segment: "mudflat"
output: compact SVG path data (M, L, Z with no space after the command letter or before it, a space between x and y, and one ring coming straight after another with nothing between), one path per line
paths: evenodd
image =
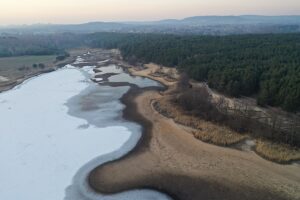
M208 144L195 139L188 129L163 116L154 110L151 103L157 99L162 98L161 92L152 90L144 91L133 87L122 99L123 103L127 106L124 112L124 117L128 119L139 123L143 125L143 136L136 148L126 156L119 160L111 162L99 167L92 171L89 177L89 182L92 188L98 192L110 194L133 189L146 188L155 189L169 194L172 198L182 200L217 199L300 199L300 168L298 164L290 165L279 165L263 159L250 151L241 151Z

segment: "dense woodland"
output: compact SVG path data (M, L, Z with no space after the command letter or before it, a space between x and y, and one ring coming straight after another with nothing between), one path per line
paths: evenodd
M259 105L279 106L288 111L296 112L300 112L300 34L276 34L254 35L212 36L187 36L160 34L139 34L117 33L95 33L86 35L66 34L40 35L28 35L4 36L0 37L0 57L23 55L47 55L60 54L66 49L81 46L85 46L105 48L119 48L126 60L133 63L138 62L144 63L153 62L167 66L176 67L185 72L192 78L200 81L204 81L208 83L210 87L230 96L238 97L243 95L256 97Z
M153 62L168 66L177 67L181 70L186 71L190 77L200 81L204 81L208 82L209 86L228 95L236 97L243 96L255 96L259 105L279 106L288 111L296 112L300 112L300 34L277 34L255 35L221 36L178 36L174 35L140 34L99 33L90 35L90 41L95 47L108 48L119 48L122 52L124 58L131 62L143 62L141 63Z
M83 41L83 36L72 34L54 34L52 35L14 35L0 36L0 57L22 56L25 55L59 55L64 52L65 49L70 48L77 47L81 45Z

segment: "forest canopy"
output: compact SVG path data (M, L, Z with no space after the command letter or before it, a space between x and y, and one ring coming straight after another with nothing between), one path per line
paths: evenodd
M84 35L78 35L67 33L63 34L43 35L14 35L0 36L0 57L24 56L27 55L59 55L61 54L66 50L64 49L73 48L83 45L84 39Z
M106 48L116 48L120 49L124 58L129 61L146 63L151 62L172 67L176 67L183 71L187 72L190 77L199 81L203 81L208 82L209 86L225 94L236 97L243 96L255 96L259 105L268 105L281 107L287 111L300 112L300 34L275 34L253 35L211 36L185 36L154 34L131 34L109 33L96 33L89 36L91 45L95 47Z

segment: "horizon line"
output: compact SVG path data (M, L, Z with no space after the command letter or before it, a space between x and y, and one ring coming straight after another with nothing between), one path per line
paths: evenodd
M144 23L157 22L171 20L176 20L180 21L186 19L196 17L232 17L247 16L251 16L270 17L300 17L300 14L295 14L297 15L289 14L270 15L250 14L243 14L241 15L199 15L189 16L182 18L163 18L156 20L109 20L94 20L82 22L72 23L56 23L46 22L30 23L16 24L12 24L0 25L1 28L5 27L16 26L25 26L44 25L76 25L92 23L141 23L146 22Z

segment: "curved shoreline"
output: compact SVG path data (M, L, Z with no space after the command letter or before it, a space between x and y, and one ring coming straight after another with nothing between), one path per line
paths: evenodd
M152 188L140 188L134 189L127 191L121 191L116 194L112 194L96 193L89 183L88 178L91 171L97 166L101 166L111 162L117 161L125 157L133 151L138 145L141 138L141 134L132 133L128 140L117 150L107 154L105 154L95 158L80 168L75 175L72 181L72 185L69 186L66 190L66 195L65 200L78 200L73 196L79 196L83 197L79 200L103 199L104 200L109 199L107 200L122 199L126 200L137 199L143 199L144 196L151 196L156 195L152 192L157 193L166 199L170 199L165 194L160 191L156 191L148 190ZM121 99L125 99L130 96L131 92L130 88L122 97ZM141 191L143 196L138 196ZM134 86L130 85L131 89ZM135 91L134 89L131 91Z
M229 183L230 187L226 186L214 181L208 181L199 179L199 177L194 177L182 176L178 174L157 174L157 177L148 178L142 177L141 180L135 179L130 179L127 183L125 178L120 178L121 182L115 180L111 182L107 179L109 175L104 175L104 173L110 172L108 173L116 172L116 176L121 173L119 169L116 165L124 163L129 160L133 160L149 150L150 142L153 136L153 122L143 116L138 110L136 100L138 96L143 95L150 91L149 89L142 89L132 88L121 98L121 102L126 106L123 112L123 118L137 123L143 126L143 134L135 147L125 155L117 160L112 161L99 166L91 172L88 178L89 183L92 189L98 192L106 194L111 194L130 190L147 188L145 189L153 189L167 194L174 199L182 200L182 194L176 193L176 190L181 189L191 193L187 199L198 199L192 196L198 192L190 189L187 187L191 187L190 183L193 182L197 184L192 187L199 188L204 187L207 185L223 190L228 191L224 193L227 194L230 199L240 199L242 194L234 194L234 187L239 188L239 192L244 191L255 194L252 198L248 197L247 199L263 199L267 197L271 197L279 199L287 199L279 193L261 190L255 187L256 186L251 187L240 185L234 183ZM123 168L123 172L129 176L135 176ZM173 186L176 182L178 184L183 183L181 188ZM207 195L201 197L209 199L210 194L203 192ZM161 186L159 182L163 181L168 182ZM263 166L264 164L268 161L262 161ZM222 147L212 147L217 149ZM102 180L103 176L106 178ZM201 145L202 142L198 141ZM236 151L234 154L238 154ZM113 182L116 185L112 185ZM221 194L225 191L219 193ZM150 182L146 182L150 180Z
M131 124L133 121L123 120L116 120L114 126L123 126L130 130L131 133L129 139L116 150L107 154L101 155L93 159L83 166L78 170L73 178L72 183L66 190L65 200L77 200L79 196L81 200L85 200L107 199L111 200L120 199L128 200L135 199L143 199L152 198L166 200L170 199L167 195L161 192L152 190L148 188L142 189L138 189L127 191L120 193L111 195L101 194L95 193L89 185L87 177L90 172L97 166L112 162L120 159L125 156L129 153L136 147L139 142L141 137L141 131L142 127L135 122L133 127L124 124L128 122ZM115 87L117 88L127 86L124 88L130 88L125 90L126 92L120 94L118 100L121 104L125 105L126 97L130 96L131 92L140 92L145 88L141 88L136 85L132 83L126 82L109 82L108 78L116 74L113 73L109 73L107 74L99 75L100 78L103 78L103 82L93 81L95 82L94 86L88 86L92 89L87 88L87 89L68 101L78 102L75 104L79 104L80 97L83 97L94 93L93 90L98 87L97 84L104 86ZM70 111L69 107L69 113L70 115L82 118L82 116L78 115L74 111ZM160 87L154 86L149 87L145 87L146 89L145 90L155 89L160 90ZM85 74L86 78L90 79L89 75ZM127 107L125 106L121 111L123 112ZM83 117L83 118L89 121L87 116ZM101 125L93 122L96 126Z
M145 151L146 151L152 136L153 123L145 118L144 116L137 111L137 106L134 100L136 97L148 91L156 91L160 92L168 89L166 85L162 88L158 87L154 87L140 88L133 84L128 84L130 88L120 99L121 103L125 105L125 109L123 109L123 113L122 117L126 120L139 124L142 128L141 135L132 149L128 151L123 155L116 159L109 159L112 161L105 162L97 167L90 170L88 177L88 181L89 187L96 192L100 192L100 194L104 194L113 195L113 193L103 191L99 191L94 185L91 180L94 175L93 173L98 169L105 165L116 162L120 161L129 157L133 157ZM152 186L143 186L145 187L140 187L122 190L116 192L116 194L138 190L153 190L167 195L174 200L181 200L174 194L170 193L166 190ZM131 143L130 138L120 149L120 151L124 151L123 149L127 147ZM108 83L103 85L108 85L114 87L115 85L120 86L116 83ZM111 155L107 155L107 157L111 158ZM112 152L113 154L117 152ZM157 80L151 79L155 81Z

